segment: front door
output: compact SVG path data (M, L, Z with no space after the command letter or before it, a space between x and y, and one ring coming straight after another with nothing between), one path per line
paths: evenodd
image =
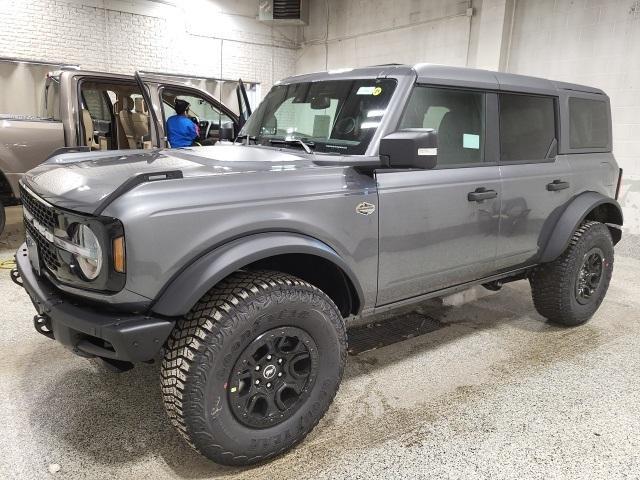
M379 264L378 305L384 305L483 277L494 271L498 237L501 185L494 138L486 139L485 128L487 97L494 101L495 95L480 92L417 86L412 94L399 128L434 128L438 134L438 166L432 170L378 171L377 176L379 199Z

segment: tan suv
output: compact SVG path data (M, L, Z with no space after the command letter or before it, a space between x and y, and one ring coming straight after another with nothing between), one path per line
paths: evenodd
M137 73L133 76L86 71L70 70L49 73L45 84L44 103L40 117L0 115L0 217L0 233L4 227L5 219L4 207L20 203L18 183L23 174L56 154L67 152L147 149L158 147L169 147L166 132L166 119L175 113L173 107L176 97L190 102L191 119L198 124L200 135L199 140L210 144L220 140L233 140L251 111L242 80L238 82L236 93L238 105L233 109L217 100L209 93L173 76ZM144 85L156 115L150 115L148 104L143 98L142 91Z

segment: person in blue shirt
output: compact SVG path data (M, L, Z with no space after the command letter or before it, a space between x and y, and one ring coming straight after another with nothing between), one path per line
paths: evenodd
M188 117L190 104L186 100L176 99L174 106L176 114L168 118L167 123L167 137L171 148L191 147L199 136L198 126Z

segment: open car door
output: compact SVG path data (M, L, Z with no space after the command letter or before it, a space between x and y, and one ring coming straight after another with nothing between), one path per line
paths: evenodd
M137 70L134 75L136 81L140 89L141 94L146 105L149 113L150 114L151 128L154 133L152 140L154 147L161 147L165 139L161 142L158 116L154 104L151 99L150 93L147 86L144 82L140 73Z
M240 119L234 110L230 108L212 95L211 93L191 84L188 77L177 77L158 73L136 72L136 79L139 84L149 85L155 100L152 119L156 124L160 146L170 148L166 123L167 119L174 114L173 103L176 97L186 100L191 106L190 110L193 115L189 117L198 125L200 136L195 144L205 145L207 141L212 142L222 140L232 141L239 132L241 127ZM239 98L247 99L246 91L243 95L236 92ZM233 98L233 90L229 91L231 103ZM149 95L149 88L144 88L145 95ZM157 94L153 86L158 86Z
M239 120L239 124L240 128L242 128L251 114L251 108L249 102L247 93L243 82L240 78L238 81L238 85L236 88L236 93L238 102Z

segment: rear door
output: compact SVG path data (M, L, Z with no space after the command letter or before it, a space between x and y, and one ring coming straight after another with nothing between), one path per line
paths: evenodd
M411 96L399 128L434 128L438 134L438 166L432 170L377 170L379 201L379 274L378 305L383 305L487 276L494 270L499 226L500 194L500 174L497 159L496 135L486 135L486 132L496 132L495 115L487 115L488 107L495 112L495 94L474 90L462 90L423 86L416 86Z
M500 155L502 186L501 226L496 264L498 268L506 268L534 261L549 232L549 227L554 225L563 207L571 198L574 190L570 165L564 157L557 155L557 138L558 98L551 96L500 93L499 97L500 113Z

